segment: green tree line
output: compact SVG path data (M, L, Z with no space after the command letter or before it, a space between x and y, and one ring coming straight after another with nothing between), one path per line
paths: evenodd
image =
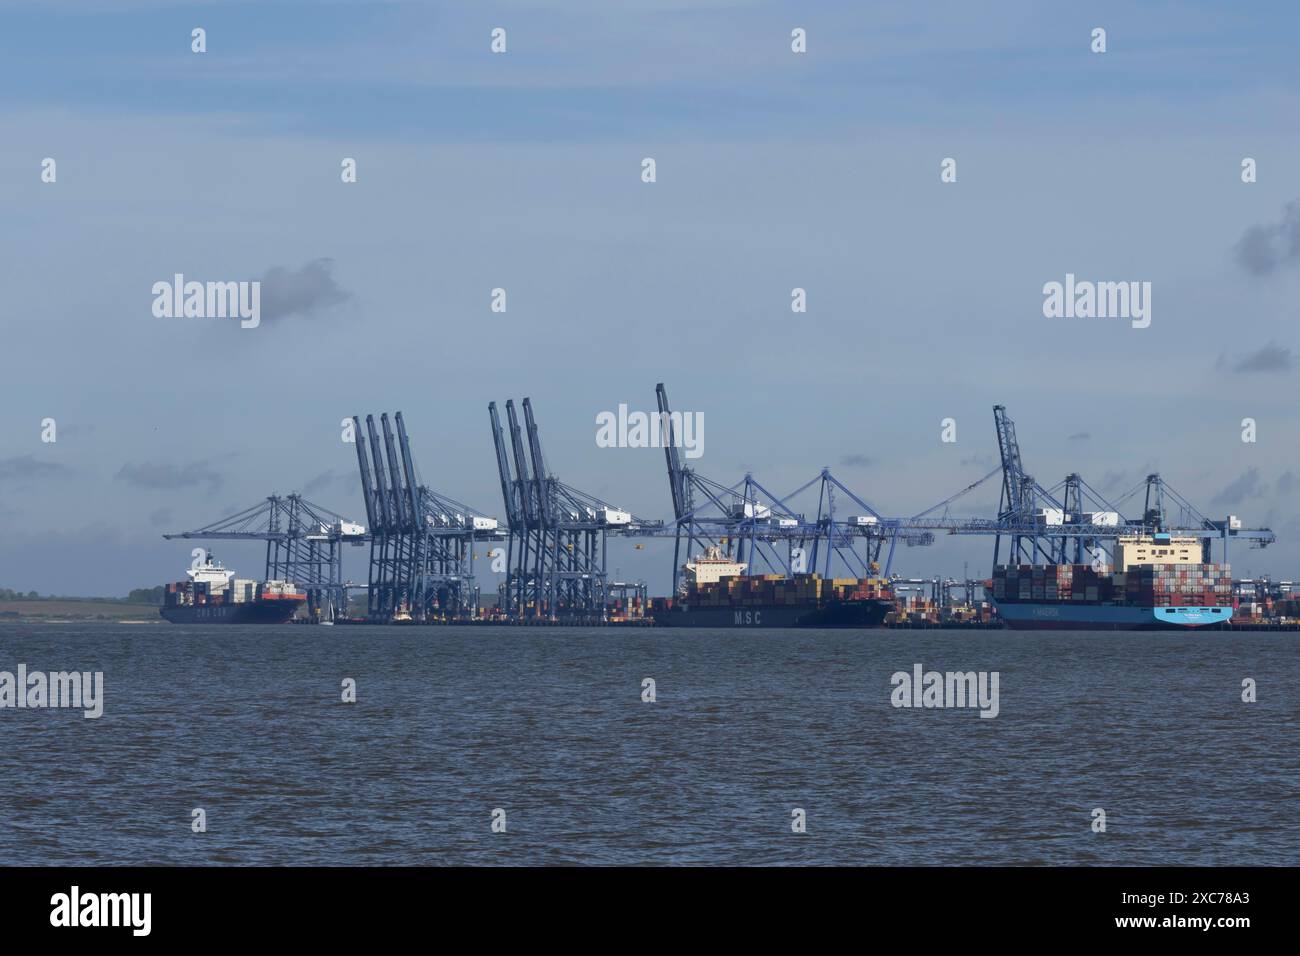
M126 597L100 598L76 597L49 595L40 595L37 591L22 592L7 588L0 588L0 601L96 601L143 604L161 605L163 601L164 587L160 585L150 588L139 588L131 590Z

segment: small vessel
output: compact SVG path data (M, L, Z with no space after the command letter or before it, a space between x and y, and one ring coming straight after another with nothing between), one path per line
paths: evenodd
M712 628L867 628L880 626L895 605L892 589L886 579L829 579L816 574L774 575L744 575L747 565L722 554L719 548L711 547L683 567L686 577L678 595L672 600L656 599L651 615L658 626Z
M164 604L160 611L162 618L174 623L222 623L235 624L258 623L264 624L285 623L306 603L306 594L297 591L293 584L287 581L271 580L261 582L235 578L235 572L226 568L209 553L202 563L197 563L187 571L188 580L165 585Z

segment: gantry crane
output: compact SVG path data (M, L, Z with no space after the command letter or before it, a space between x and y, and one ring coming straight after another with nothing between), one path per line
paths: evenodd
M505 402L510 455L495 401L488 404L489 415L509 533L507 576L502 591L502 609L512 620L541 620L592 623L609 620L609 583L606 571L608 536L651 534L663 528L663 521L648 521L562 482L549 470L530 398L522 399L523 422L522 427L512 399Z
M387 622L407 617L416 622L457 620L477 616L479 594L474 572L475 542L505 540L497 520L420 483L403 416L399 410L391 424L387 413L382 413L377 431L373 414L366 416L364 432L359 416L353 418L357 458L367 516L372 530L368 582L367 615L370 621Z

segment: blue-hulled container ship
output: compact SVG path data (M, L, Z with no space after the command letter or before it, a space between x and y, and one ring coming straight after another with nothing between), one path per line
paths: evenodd
M999 618L1011 629L1120 630L1182 629L1226 624L1233 617L1234 609L1230 606L1160 607L1156 606L1094 605L1075 605L1065 602L1011 602L993 599Z
M1116 539L1115 564L997 565L988 589L999 618L1011 629L1126 630L1217 628L1226 626L1235 612L1229 565L1199 562L1201 545L1196 539L1157 534Z

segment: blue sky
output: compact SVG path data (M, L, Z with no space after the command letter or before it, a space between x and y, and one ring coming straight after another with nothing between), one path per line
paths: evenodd
M552 466L562 479L651 518L670 509L659 453L595 447L595 414L623 403L651 409L655 382L666 381L675 406L706 414L705 474L734 481L748 467L771 487L791 489L826 465L885 514L915 514L986 472L995 456L990 406L1008 404L1031 470L1049 485L1071 470L1118 492L1153 468L1210 514L1231 511L1280 533L1274 549L1235 553L1236 570L1293 576L1300 561L1295 348L1300 266L1291 254L1262 275L1243 268L1234 251L1247 229L1280 224L1300 190L1300 67L1294 54L1298 13L1288 4L820 3L539 3L0 3L0 326L5 344L0 429L0 586L64 593L113 593L178 577L189 549L160 540L161 531L203 524L269 494L300 490L336 511L360 513L351 448L339 442L338 420L356 412L404 410L427 483L499 515L486 402L532 395ZM248 279L329 259L328 289L305 290L301 309L255 329L152 317L150 285L161 278ZM1065 276L1153 282L1153 325L1043 318L1041 286ZM989 542L943 541L899 556L903 573L956 573L988 564ZM669 551L615 552L618 569L667 587ZM792 27L808 29L808 54L788 52ZM339 182L341 157L358 159L359 183ZM509 53L489 54L489 31L507 29ZM808 289L809 313L790 314L793 286ZM508 289L508 313L488 311L490 289ZM957 158L958 182L939 183L939 160ZM958 443L939 443L942 418L958 419ZM1259 182L1239 181L1243 156L1258 160ZM39 182L43 157L57 158L58 183ZM192 27L207 29L208 53L190 53ZM657 159L658 183L639 181L642 157ZM58 420L59 442L41 444L39 422ZM1106 54L1088 51L1094 26L1108 30ZM1241 418L1258 420L1258 442L1240 442ZM252 573L255 549L222 555ZM971 514L992 510L993 495L971 500Z

